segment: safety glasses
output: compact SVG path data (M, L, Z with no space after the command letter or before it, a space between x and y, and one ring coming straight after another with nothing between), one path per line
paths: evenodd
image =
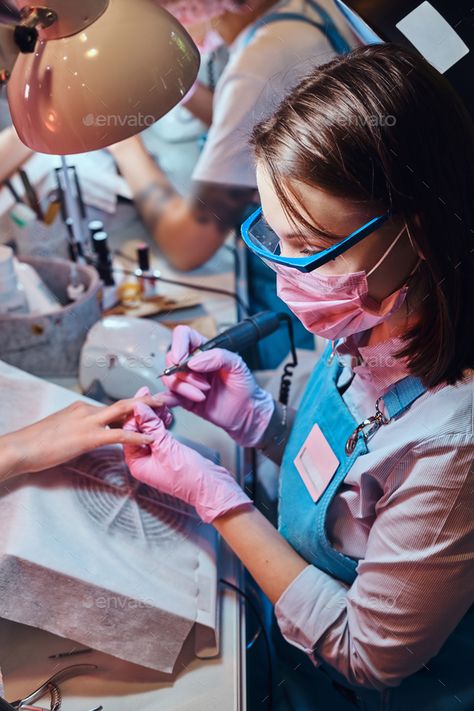
M301 272L310 272L332 260L352 247L380 227L390 216L390 211L372 219L345 238L328 248L311 255L302 257L285 257L280 254L280 240L278 236L268 225L262 215L262 209L258 208L241 226L242 237L247 246L264 261L272 263L291 267Z

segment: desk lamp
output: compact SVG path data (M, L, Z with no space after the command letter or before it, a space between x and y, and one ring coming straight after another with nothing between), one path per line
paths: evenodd
M3 0L0 15L0 83L8 83L7 93L12 120L20 139L34 151L62 156L100 149L141 132L177 105L195 82L200 62L199 51L184 28L154 0L44 0L45 5L37 6L33 0ZM68 170L63 157L63 172L68 209L73 220L76 241L83 243L77 211L74 207Z

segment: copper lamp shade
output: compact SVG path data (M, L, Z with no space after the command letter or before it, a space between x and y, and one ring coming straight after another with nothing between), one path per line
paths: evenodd
M75 0L47 0L43 3L57 13L59 22L39 31L40 36L34 54L20 54L14 66L8 86L8 99L13 122L21 140L34 151L65 155L100 149L140 132L163 116L180 101L194 83L199 67L199 53L188 33L171 15L157 5L156 0L107 0L79 3ZM26 0L17 0L17 6L27 5Z

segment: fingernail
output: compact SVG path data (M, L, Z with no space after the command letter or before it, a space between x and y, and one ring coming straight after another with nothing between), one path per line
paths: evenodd
M150 395L150 391L148 387L147 386L143 386L137 391L134 397L136 398L139 397L143 397L148 396Z
M143 441L148 444L151 444L153 441L154 443L154 437L150 435L144 435L143 437Z

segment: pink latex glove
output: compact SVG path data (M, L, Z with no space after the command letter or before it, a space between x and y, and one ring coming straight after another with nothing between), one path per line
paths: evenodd
M227 350L216 348L196 355L188 362L188 370L162 379L172 396L162 393L157 396L171 406L179 405L222 428L241 446L250 447L257 445L265 432L274 410L274 402L271 395L259 387L247 366L241 357ZM171 349L167 356L167 365L178 364L193 350L201 345L206 339L196 331L186 326L179 326L174 329Z
M157 406L153 408L157 416L162 420L164 424L167 429L173 424L174 420L173 414L169 409L165 401L165 399L160 397L160 393L153 397L157 402ZM134 398L146 397L152 394L147 386L143 386L135 393Z
M155 440L148 446L124 446L125 459L132 474L135 478L167 494L175 497L195 507L198 514L205 523L210 523L216 518L242 505L252 506L252 502L226 469L215 464L190 448L180 443L169 433L160 417L148 406L138 401L134 409L134 416L125 424L124 429L153 436Z

